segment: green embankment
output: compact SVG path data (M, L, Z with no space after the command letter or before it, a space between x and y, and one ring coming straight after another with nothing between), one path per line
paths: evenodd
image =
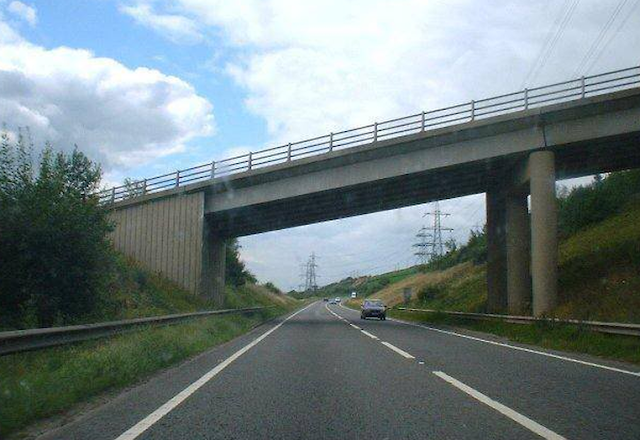
M320 288L317 293L318 297L339 297L349 296L353 291L357 292L359 296L369 296L379 291L387 286L397 283L419 272L418 267L412 267L404 269L377 275L367 276L352 278L350 277L334 283L329 284Z
M590 320L625 322L640 322L640 204L635 203L622 212L577 233L560 243L559 250L559 305L553 313L556 317ZM466 262L445 270L413 274L396 283L392 283L370 294L382 299L391 305L402 303L402 291L404 287L411 287L417 298L412 301L412 305L429 309L481 312L486 311L486 297L485 266Z
M634 202L620 212L594 225L584 228L561 242L559 249L559 306L552 312L555 317L591 320L640 323L640 203ZM534 344L549 348L587 353L608 358L640 363L640 338L599 334L573 326L545 325L522 325L493 322L483 322L449 317L442 314L420 314L391 311L392 316L424 322L448 324L501 335L518 342ZM413 274L398 282L390 284L369 295L382 299L391 306L400 304L403 300L402 292L404 287L411 287L415 295L409 306L420 308L474 312L485 312L487 295L485 278L486 274L485 265L467 262L444 270ZM349 302L353 306L358 306L357 302Z
M185 323L160 327L151 327L105 339L38 351L0 357L0 439L25 427L38 420L61 413L79 403L87 401L102 393L134 384L160 369L168 367L246 332L265 321L299 306L299 302L272 292L262 286L248 284L239 288L227 287L224 307L277 306L267 310L247 315L228 315L197 319ZM173 284L134 265L121 261L113 285L112 299L101 311L103 318L113 319L166 314L212 308L210 303L178 288Z

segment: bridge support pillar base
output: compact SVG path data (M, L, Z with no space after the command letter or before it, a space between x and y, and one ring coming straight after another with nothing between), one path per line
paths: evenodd
M203 220L203 236L202 259L201 290L202 295L212 298L216 306L222 306L224 302L225 290L226 250L226 241L219 238L205 217Z
M488 190L486 194L487 240L487 311L491 313L501 313L505 311L507 307L506 255L506 225L505 206L506 200L504 192L499 189Z
M555 168L554 153L550 151L539 151L530 154L528 166L530 182L531 204L531 263L533 306L533 315L538 316L547 314L553 310L557 304L558 249L557 230L557 213L555 185Z
M530 226L526 192L516 194L509 194L506 198L506 215L507 281L508 313L514 315L526 314L530 310L531 302L531 281L529 272L530 258Z

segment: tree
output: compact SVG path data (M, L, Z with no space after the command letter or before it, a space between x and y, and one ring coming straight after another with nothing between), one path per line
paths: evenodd
M111 254L107 236L112 227L108 219L107 211L99 207L97 198L91 195L98 187L101 176L101 169L76 148L70 153L54 152L50 145L46 145L37 168L32 161L33 150L28 132L19 131L16 142L11 142L6 129L0 136L0 254L0 318L4 325L13 327L46 326L68 322L91 313L100 305L100 294L110 272Z
M240 286L246 283L254 283L257 281L254 275L248 271L240 257L240 246L236 238L227 240L226 249L226 282L234 286Z

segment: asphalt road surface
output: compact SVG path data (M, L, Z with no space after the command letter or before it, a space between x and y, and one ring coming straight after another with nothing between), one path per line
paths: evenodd
M71 423L42 437L48 439L83 439L106 440L291 438L330 439L334 438L499 439L640 439L640 369L632 366L504 343L494 338L408 324L397 321L359 320L359 313L340 306L317 302L298 312L261 326L252 332L167 371L134 388Z

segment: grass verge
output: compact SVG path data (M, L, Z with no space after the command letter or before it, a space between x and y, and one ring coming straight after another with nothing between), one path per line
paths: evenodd
M425 313L390 310L388 315L404 320L429 324L443 324L492 334L505 337L511 341L538 346L555 350L587 354L613 360L624 361L640 365L640 337L599 333L577 326L548 323L522 324L516 324L497 321L480 321L449 316L439 313Z
M245 333L258 324L294 308L291 303L248 315L227 315L198 319L187 323L163 327L150 328L101 340L61 347L0 357L0 439L25 427L38 420L58 414L78 403L85 401L101 393L133 384L155 372Z

